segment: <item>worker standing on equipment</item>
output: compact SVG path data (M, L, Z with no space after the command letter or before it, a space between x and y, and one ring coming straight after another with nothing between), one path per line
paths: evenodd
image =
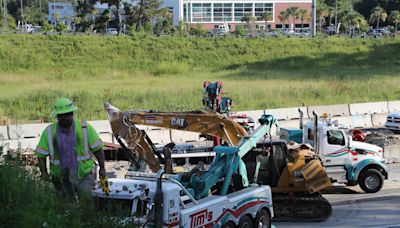
M55 103L53 114L57 118L58 122L49 125L43 132L35 152L39 159L39 163L42 179L49 179L46 163L46 157L50 155L50 169L51 179L56 189L64 195L75 196L80 196L83 194L90 194L95 184L95 175L96 171L92 154L96 157L100 167L99 172L100 178L104 191L108 191L107 177L104 162L103 143L99 136L92 126L88 123L74 118L74 112L77 108L70 99L64 98L60 98Z

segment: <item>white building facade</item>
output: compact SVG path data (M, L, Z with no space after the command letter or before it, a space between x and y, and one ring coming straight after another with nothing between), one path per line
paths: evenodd
M228 24L232 32L236 25L242 25L246 22L241 21L245 15L251 15L256 17L256 24L262 29L266 24L262 17L264 13L269 11L272 12L272 20L267 22L267 26L273 29L278 28L283 28L287 27L291 24L296 27L301 27L301 20L296 18L293 24L293 18L289 17L287 21L281 21L279 16L281 11L283 11L290 7L297 7L308 10L310 14L309 18L311 18L312 0L164 0L162 7L166 7L170 9L173 14L173 22L176 26L180 20L192 26L200 23L206 29L210 30L224 23ZM303 20L303 27L310 27L311 19Z
M55 25L59 23L62 23L68 26L74 21L75 17L75 10L71 3L63 2L48 2L48 20L51 24Z

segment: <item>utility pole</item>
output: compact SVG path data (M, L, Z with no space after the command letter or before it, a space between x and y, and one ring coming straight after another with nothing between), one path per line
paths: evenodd
M23 2L24 1L20 0L21 8L21 22L23 25L23 17L24 19L23 12Z
M3 27L4 29L8 27L7 24L7 0L3 0L2 4L3 2Z
M337 29L338 31L337 26L337 7L338 9L337 4L337 0L335 0L335 34L337 34Z
M53 26L56 26L55 17L55 0L53 0Z
M315 37L316 35L316 0L312 0L312 29L311 27L312 36Z

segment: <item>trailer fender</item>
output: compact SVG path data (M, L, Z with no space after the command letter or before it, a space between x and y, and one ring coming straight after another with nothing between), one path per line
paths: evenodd
M375 159L365 159L354 166L350 165L346 166L347 172L347 177L349 181L357 181L360 174L364 169L376 169L380 171L385 178L386 179L388 179L388 170L386 166L382 162L378 161Z

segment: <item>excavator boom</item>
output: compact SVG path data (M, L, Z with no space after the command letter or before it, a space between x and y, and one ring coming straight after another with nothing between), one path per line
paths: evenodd
M241 125L235 122L230 118L215 112L206 111L176 112L141 111L135 111L121 112L110 104L106 103L105 108L107 111L113 132L117 131L122 127L127 126L131 127L133 125L143 125L166 128L187 131L196 132L221 138L231 146L237 145L241 138L248 135Z
M139 157L147 163L153 172L157 172L160 168L160 155L157 160L155 157L156 152L151 142L146 135L144 131L140 130L136 125L145 125L179 130L196 132L221 138L230 146L235 146L244 137L249 136L242 126L228 117L215 112L205 111L177 112L140 111L131 111L123 112L106 102L104 106L108 116L114 136L120 140L122 137L127 143L136 153Z

